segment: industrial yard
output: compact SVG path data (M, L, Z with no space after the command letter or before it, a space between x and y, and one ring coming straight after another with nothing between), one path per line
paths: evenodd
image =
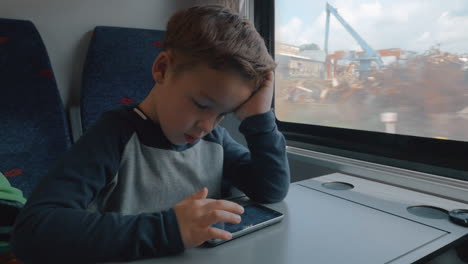
M314 55L321 51L323 56L308 57L290 45L277 42L276 47L278 65L276 81L276 92L275 107L278 118L283 121L303 123L427 137L468 141L468 119L468 53L451 53L444 50L444 46L436 43L423 52L416 52L391 46L387 49L375 50L345 21L333 7L327 6L327 24L331 15L336 17L361 46L361 50L352 51L348 50L327 51L328 36L326 36L323 51L315 48Z

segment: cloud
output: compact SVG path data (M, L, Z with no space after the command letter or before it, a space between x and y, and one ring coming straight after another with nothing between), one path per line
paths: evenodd
M452 49L456 50L460 50L464 48L464 51L467 52L468 41L468 37L466 34L466 30L468 27L468 16L456 16L452 15L448 12L444 12L439 18L436 22L434 30L435 37L440 43L442 48Z
M287 24L278 28L275 33L277 37L281 42L296 45L300 45L308 43L311 43L314 38L317 37L314 33L314 27L307 27L299 17L293 17Z
M439 42L444 51L459 53L468 53L468 37L465 31L468 26L468 1L458 0L447 0L443 1L433 0L406 1L402 0L385 1L381 0L361 1L337 0L330 1L339 13L368 44L375 49L399 48L423 52ZM316 43L323 48L325 32L325 9L315 18L305 17L292 17L286 25L281 25L277 31L277 37L280 41L297 45L308 43ZM333 16L331 16L329 42L329 50L361 50L356 41ZM325 0L316 4L317 8L325 6ZM301 8L293 5L289 8ZM312 21L307 24L303 21Z
M427 31L423 33L420 35L421 36L417 38L416 41L420 42L424 42L428 40L431 36L431 33Z

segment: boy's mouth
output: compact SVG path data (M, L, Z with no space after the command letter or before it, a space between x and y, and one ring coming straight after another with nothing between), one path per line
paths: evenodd
M185 139L188 143L192 143L196 141L197 140L199 139L186 134L184 134L185 138Z

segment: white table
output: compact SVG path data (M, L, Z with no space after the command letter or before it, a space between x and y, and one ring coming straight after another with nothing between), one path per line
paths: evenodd
M407 206L422 205L436 206L446 210L458 208L468 209L468 205L420 193L341 174L336 173L292 184L286 199L282 202L268 206L285 214L284 221L213 248L197 248L188 250L179 255L133 262L131 263L189 263L193 264L220 263L267 263L271 264L320 263L334 264L351 263L368 264L387 263L411 263L431 254L461 238L468 235L468 228L456 225L445 219L432 219L413 215L407 211ZM323 187L323 183L336 181L350 183L355 187L349 190L334 190Z

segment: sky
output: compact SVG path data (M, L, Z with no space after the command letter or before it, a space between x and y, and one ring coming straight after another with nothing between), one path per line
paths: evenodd
M374 49L400 48L421 53L428 50L433 46L439 44L442 51L453 53L468 53L468 0L330 0L328 1L362 38ZM275 5L276 15L275 19L276 23L276 41L297 45L309 43L316 43L323 49L324 44L326 15L325 8L327 0L276 0ZM329 49L330 53L336 50L361 50L357 43L332 14L330 20Z

